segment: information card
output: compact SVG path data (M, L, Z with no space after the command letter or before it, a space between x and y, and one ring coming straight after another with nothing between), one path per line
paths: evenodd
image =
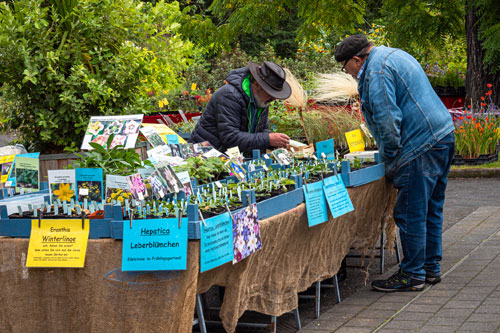
M313 183L311 183L303 186L309 227L315 226L315 225L326 222L328 219L328 215L326 201L325 196L323 190L323 185L321 181Z
M63 220L59 219L55 220L32 220L31 232L26 267L56 267L79 268L84 267L85 258L89 232L89 220L86 219L82 229L82 220L74 219Z
M327 202L333 217L336 218L349 212L354 210L354 208L351 201L346 188L341 177L333 176L324 179L324 187L323 187Z
M330 160L335 160L335 156L334 141L333 139L329 139L324 141L318 142L316 144L317 158L321 159L324 158Z
M200 225L201 237L200 260L200 271L203 272L214 268L233 260L233 231L232 220L228 212L205 220L207 227L202 224Z
M178 270L185 270L186 266L188 235L188 219L184 218L179 229L178 219L174 218L168 219L158 219L134 220L131 227L129 221L124 221L123 228L122 271L128 271Z

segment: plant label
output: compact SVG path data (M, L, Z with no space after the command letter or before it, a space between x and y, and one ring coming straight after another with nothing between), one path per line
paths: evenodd
M83 196L87 196L89 193L89 189L85 188L80 188L79 191L79 195Z
M223 187L221 183L219 182L221 181L216 181L215 184L218 188L222 188Z

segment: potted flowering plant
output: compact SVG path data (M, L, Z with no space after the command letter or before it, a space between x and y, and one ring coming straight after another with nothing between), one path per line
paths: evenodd
M499 110L491 101L492 90L490 89L481 97L480 108L475 110L474 106L470 105L465 109L464 113L454 118L455 123L456 153L454 160L454 164L458 165L463 164L480 164L493 161L498 159L497 150L496 149L500 133L499 127L500 121L498 117ZM488 88L492 88L492 84L487 84ZM489 97L489 103L486 101Z

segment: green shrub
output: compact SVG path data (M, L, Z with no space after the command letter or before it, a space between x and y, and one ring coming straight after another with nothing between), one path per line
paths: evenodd
M182 39L178 34L181 13L177 2L167 3L160 1L154 5L136 0L36 0L28 1L0 2L0 92L1 118L8 119L10 128L18 130L21 140L29 149L44 152L59 152L64 149L75 150L79 147L91 115L135 114L154 110L151 94L157 91L167 91L181 85L181 71L189 65L193 47L191 43Z

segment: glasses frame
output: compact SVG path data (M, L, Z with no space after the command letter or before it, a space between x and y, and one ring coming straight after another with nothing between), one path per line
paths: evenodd
M344 63L341 69L341 71L345 73L346 71L345 67L347 64L353 57L352 57L348 59L347 59Z

